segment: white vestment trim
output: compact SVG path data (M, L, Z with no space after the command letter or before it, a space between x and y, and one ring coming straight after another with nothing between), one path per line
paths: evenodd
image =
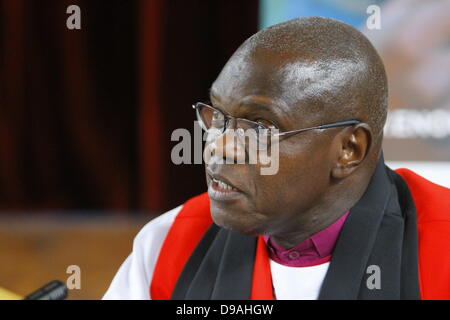
M167 212L152 220L144 226L134 239L133 244L132 252L123 263L116 274L103 298L105 300L147 300L151 299L149 290L155 266L160 250L168 232L175 218L183 206L180 206ZM282 300L317 299L320 289L329 265L329 262L320 265L308 267L290 267L281 265L271 260L270 264L272 277L276 298Z

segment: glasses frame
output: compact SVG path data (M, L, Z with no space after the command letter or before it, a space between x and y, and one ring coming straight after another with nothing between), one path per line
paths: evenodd
M316 126L294 130L287 131L275 133L269 133L270 136L277 137L281 137L295 134L312 130L323 129L335 128L337 127L352 126L363 122L355 119L353 120L348 120L336 122L328 123ZM193 103L192 108L196 110L198 121L202 123L202 127L207 131L206 127L203 121L200 116L199 107L201 106L205 106L224 115L224 125L223 129L221 133L223 133L227 130L229 121L232 120L242 120L247 122L254 123L258 127L262 126L265 127L265 126L257 122L252 121L244 118L237 118L225 113L219 109L212 106L206 103L198 102L194 104Z

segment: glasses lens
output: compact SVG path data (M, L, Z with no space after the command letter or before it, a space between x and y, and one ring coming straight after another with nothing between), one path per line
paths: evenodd
M272 129L265 126L259 123L244 119L238 119L236 124L236 128L237 134L240 139L243 143L248 144L252 149L254 148L250 146L256 146L260 150L267 149L270 144Z
M225 117L223 113L207 105L199 103L196 107L197 117L203 129L207 131L211 129L215 129L222 130L225 126Z
M258 133L259 125L258 123L249 120L243 119L237 119L236 124L236 130L237 130L239 134L250 136L254 136L256 137Z
M258 143L258 138L259 124L255 122L249 120L243 119L237 119L236 124L236 133L239 138L240 138L242 142L251 144L254 143Z

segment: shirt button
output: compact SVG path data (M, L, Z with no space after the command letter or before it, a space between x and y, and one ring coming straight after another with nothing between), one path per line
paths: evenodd
M294 260L299 258L300 254L298 251L290 251L288 255L289 259Z

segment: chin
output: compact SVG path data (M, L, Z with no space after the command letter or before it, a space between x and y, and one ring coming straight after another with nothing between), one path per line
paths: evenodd
M257 224L246 217L244 217L248 215L240 215L235 212L230 212L226 210L211 207L211 214L213 222L220 227L237 232L243 234L251 236L257 236L263 234L263 232L257 228L254 228Z

